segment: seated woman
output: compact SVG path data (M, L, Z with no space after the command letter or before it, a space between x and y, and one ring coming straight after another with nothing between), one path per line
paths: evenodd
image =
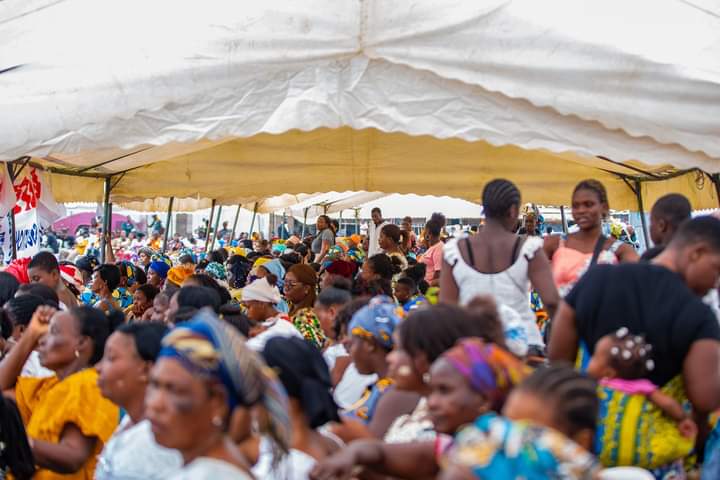
M378 379L355 404L349 407L343 414L343 425L335 429L335 433L346 441L361 437L371 437L382 438L391 424L398 416L410 413L416 406L420 396L414 393L398 391L393 388L393 382L389 375L388 353L393 349L393 334L400 321L398 308L390 297L374 297L368 305L357 311L353 316L348 327L349 338L346 342L346 347L359 373L365 375L376 374ZM358 423L367 428L358 428Z
M92 306L106 312L121 310L120 302L115 298L114 293L120 282L120 272L117 266L110 264L104 264L97 267L93 272L91 288L93 294L96 298Z
M322 480L339 477L344 478L358 466L366 467L379 474L403 478L432 478L440 472L438 460L450 443L448 439L464 426L473 422L479 415L500 411L510 391L528 375L529 369L510 353L493 344L474 338L464 340L456 347L442 355L431 365L429 381L431 392L427 399L429 414L436 432L444 435L435 440L408 443L388 444L376 439L353 442L341 452L319 464L312 472L311 479Z
M258 407L261 414L258 419L260 433L266 436L273 451L287 453L290 437L287 396L272 372L255 353L246 347L244 339L229 323L223 322L205 309L192 320L172 330L163 340L163 347L150 375L150 382L146 395L146 414L151 423L156 441L162 446L180 451L184 462L183 470L169 478L173 480L207 480L224 478L251 479L250 463L226 434L232 414L249 415L249 408Z
M289 453L277 463L265 437L260 440L258 448L259 458L252 470L257 479L304 480L317 461L322 460L338 450L341 442L322 433L318 429L329 422L339 421L338 408L330 392L332 386L329 373L321 353L311 345L301 339L276 337L269 340L263 351L263 356L266 362L278 375L289 397L289 410L292 427L292 442Z
M157 288L148 284L138 286L133 295L133 303L125 311L127 321L140 321L148 310L153 308L154 301L159 292Z
M595 390L595 382L562 365L538 370L510 393L503 409L503 416L489 413L477 418L473 424L461 430L455 435L452 446L445 452L441 461L444 466L440 479L461 478L513 478L544 479L551 478L584 479L596 478L600 470L599 464L591 452L599 405ZM645 479L648 472L624 472L626 476L599 476L605 478Z
M317 286L318 280L316 271L310 265L304 264L292 265L286 274L283 291L290 306L289 315L294 326L298 329L305 339L321 350L325 346L326 338L313 309L317 296Z
M104 396L123 409L126 413L115 432L107 443L100 456L95 473L95 480L121 479L126 480L165 479L182 467L182 458L179 452L161 447L156 442L152 432L150 423L145 417L145 396L149 380L150 371L160 350L162 337L167 331L167 327L160 322L123 324L107 340L103 358L97 367L99 375L98 384Z
M84 306L58 312L48 306L37 309L24 335L0 364L0 389L5 390L15 387L17 404L26 426L36 464L40 467L35 479L82 479L93 478L97 456L117 426L119 419L119 409L102 395L97 385L97 372L93 367L102 357L106 339L123 320L122 313L114 311L107 315L97 309ZM25 362L42 337L39 352L42 365L55 372L54 376L46 378L34 378L18 377Z
M444 304L425 308L410 315L401 323L395 337L395 348L388 356L390 372L397 390L414 392L422 396L417 406L411 414L401 416L394 421L384 437L385 442L394 443L434 440L437 436L429 414L427 399L431 392L429 381L429 371L432 364L447 350L451 348L462 338L478 337L500 346L504 346L501 322L492 300L484 298L482 306L478 304L472 313L459 307Z

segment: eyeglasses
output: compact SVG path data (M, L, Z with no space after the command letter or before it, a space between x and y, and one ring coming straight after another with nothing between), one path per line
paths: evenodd
M289 281L285 281L284 285L284 289L286 290L294 288L297 286L301 285L303 284L299 282Z

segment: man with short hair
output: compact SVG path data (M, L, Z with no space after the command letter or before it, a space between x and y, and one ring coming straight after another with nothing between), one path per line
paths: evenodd
M368 229L368 247L367 256L369 258L379 253L383 253L384 251L379 244L379 238L382 228L389 224L383 218L380 208L376 207L371 210L371 216L372 220L369 224Z
M648 380L661 387L681 374L688 398L695 412L704 416L720 407L720 327L711 309L702 302L701 297L717 285L720 274L720 220L707 216L688 220L681 225L666 248L650 263L611 265L598 265L590 269L579 281L562 303L554 320L549 346L549 358L553 361L574 361L581 344L593 355L596 343L603 337L625 327L634 335L644 335L647 342L652 345L655 367L648 375Z
M664 196L657 200L653 206L650 215L650 236L654 246L646 251L641 258L642 261L650 261L661 253L670 241L675 233L683 222L690 218L692 209L689 201L684 195L673 193Z
M35 255L28 265L28 274L30 282L43 284L57 292L61 309L71 308L78 305L77 299L65 285L62 280L58 262L56 258L51 252L43 251Z

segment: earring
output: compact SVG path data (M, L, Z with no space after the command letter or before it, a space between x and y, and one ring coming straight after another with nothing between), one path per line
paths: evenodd
M218 428L222 427L222 418L219 416L215 416L214 418L213 416L212 423L213 425Z
M427 372L422 375L422 379L424 384L428 384L430 382L431 378L431 376L429 372Z
M74 352L74 356L77 358L79 358L80 354L78 350L76 349Z

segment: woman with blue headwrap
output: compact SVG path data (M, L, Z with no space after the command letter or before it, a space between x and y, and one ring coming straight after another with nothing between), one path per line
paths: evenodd
M393 335L401 319L402 311L390 297L379 296L372 299L369 304L356 312L353 316L347 329L350 340L347 348L358 372L364 375L376 374L378 379L374 384L370 385L362 397L353 405L343 413L343 425L335 429L335 433L346 441L365 436L382 438L392 423L398 416L411 413L421 397L413 392L403 392L394 389L392 380L389 375L389 367L387 356L394 346ZM359 428L358 423L363 425L367 428Z
M244 337L229 324L220 320L208 311L201 311L196 317L171 331L163 340L163 346L152 372L146 396L146 412L156 440L160 445L180 451L185 463L183 470L172 479L210 479L227 478L250 479L250 463L227 435L230 418L236 410L240 413L258 405L264 408L260 429L269 441L278 461L287 452L290 438L287 396L272 370L253 352L245 346Z

